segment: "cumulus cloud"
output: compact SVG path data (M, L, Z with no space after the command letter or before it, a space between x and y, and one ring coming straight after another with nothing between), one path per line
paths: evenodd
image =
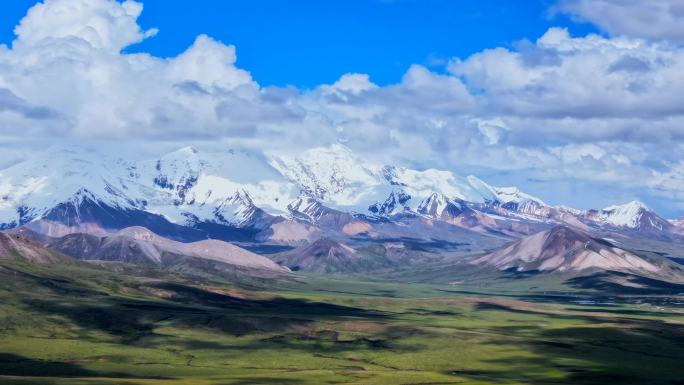
M270 117L292 115L262 98L265 93L246 71L235 67L235 48L203 35L199 36L188 49L176 57L165 59L145 54L122 54L121 49L153 35L154 31L142 31L136 20L142 11L142 4L131 1L119 2L112 0L47 0L32 8L16 29L17 37L10 48L0 48L0 86L28 105L49 106L54 116L63 118L41 122L46 131L51 125L63 126L65 119L69 121L68 134L78 137L145 138L206 138L232 135L243 136L254 134L257 117L265 117L261 123L267 124ZM35 113L41 110L24 107L22 111Z
M353 95L357 95L363 92L379 88L378 86L371 82L368 74L362 74L351 73L344 75L329 87L329 90L334 91L339 91L343 94L346 93L350 93Z
M49 44L56 39L77 39L82 40L95 48L109 50L116 52L127 46L141 41L146 38L155 35L157 30L142 31L136 21L143 9L142 4L131 0L127 0L120 4L114 4L109 0L49 0L44 3L39 3L30 9L28 13L14 30L18 38L15 43L31 45Z
M46 107L34 106L22 99L18 97L11 91L4 88L0 88L0 112L11 112L32 120L42 120L51 119L59 116L56 112Z
M455 75L465 77L472 90L484 91L484 101L490 109L504 114L558 118L642 118L680 116L684 113L684 108L678 97L684 87L684 74L680 69L684 64L684 50L666 45L628 38L605 38L595 35L579 38L572 38L566 29L552 28L541 37L534 45L523 50L513 51L502 48L483 51L465 60L456 59L450 63L450 71ZM555 59L546 61L536 59L541 56L549 56Z
M684 2L677 0L561 0L557 6L558 11L569 13L580 19L592 22L612 35L625 35L655 40L670 40L684 43Z
M379 86L366 74L342 74L337 81L308 90L260 86L245 69L236 67L236 48L205 35L198 36L192 45L176 57L162 58L145 53L129 54L123 49L154 35L157 30L143 30L136 22L144 7L133 0L47 0L34 6L16 27L17 39L9 46L0 46L0 144L40 147L53 138L72 140L129 140L173 146L188 141L258 147L273 152L290 152L341 141L372 160L424 167L448 168L462 174L473 172L485 177L516 174L521 180L550 181L548 191L534 191L553 203L553 190L560 182L614 183L616 189L633 189L647 183L659 195L684 191L676 172L682 148L664 153L663 146L684 140L684 109L679 99L684 85L684 48L670 43L635 37L571 36L566 29L552 28L536 41L518 43L515 48L490 48L466 58L452 58L445 73L438 73L420 65L412 65L395 85Z
M678 209L684 209L684 161L679 161L669 165L668 169L664 171L653 171L651 176L647 179L648 187L661 197L669 201L674 202Z

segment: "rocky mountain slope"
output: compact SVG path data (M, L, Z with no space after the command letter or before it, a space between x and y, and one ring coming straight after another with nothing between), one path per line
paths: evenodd
M0 232L0 259L5 259L44 264L51 263L68 262L70 258L56 251L46 248L37 242L17 233L8 233Z
M603 239L595 238L584 232L567 226L558 226L549 230L541 232L514 242L495 251L475 259L471 263L477 265L489 265L501 270L520 272L548 272L573 273L603 271L613 271L629 273L649 277L657 276L662 277L684 279L684 270L666 260L649 260L622 249Z
M189 257L212 261L245 269L264 270L283 273L288 271L269 259L251 252L229 243L216 240L208 240L186 243L177 242L160 236L143 227L129 227L112 234L102 237L89 234L75 233L48 241L48 247L78 259L87 260L113 261L139 264L163 266L171 264L179 257Z
M335 241L325 238L321 238L310 244L291 251L275 258L278 262L294 271L300 271L324 273L338 273L345 272L368 271L363 264L369 265L364 257L351 247Z

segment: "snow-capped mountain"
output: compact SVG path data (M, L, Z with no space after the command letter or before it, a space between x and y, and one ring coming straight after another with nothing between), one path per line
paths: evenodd
M674 226L670 222L663 218L653 211L649 209L646 205L638 201L634 201L621 205L616 205L607 207L601 210L589 210L584 217L596 224L645 232L649 231L662 232L670 229Z
M337 210L366 215L389 216L411 212L416 214L421 203L435 193L451 199L477 203L493 202L499 199L495 189L474 176L461 177L449 171L430 169L419 171L408 168L388 165L372 165L357 156L348 148L338 144L326 148L309 150L297 157L274 157L271 164L293 183L301 188L304 193L316 199L326 206Z
M379 169L367 165L346 147L337 144L326 148L317 148L309 150L297 157L274 156L271 161L271 165L292 182L301 188L305 194L335 208L342 207L351 211L364 212L368 208L367 202L376 200L380 197L386 197L391 191L379 176Z
M520 191L517 187L494 187L493 190L496 195L496 201L499 202L501 207L507 210L523 214L532 215L542 217L548 217L551 207L538 198Z
M555 205L555 209L562 213L571 215L576 216L581 216L585 215L585 211L577 209L563 205L557 205L556 207Z
M381 203L376 203L369 206L368 210L372 213L380 216L391 217L403 214L409 214L413 212L409 204L411 200L411 196L401 190L397 190L391 192L387 199Z
M385 166L383 169L383 175L386 181L395 186L400 186L407 194L421 199L425 199L433 193L437 193L451 198L470 202L479 203L496 200L498 197L493 188L484 182L474 176L462 177L456 175L449 171L430 169L421 171L410 169L405 167Z
M239 151L215 152L204 154L193 148L187 147L152 161L131 162L101 154L92 150L55 148L42 155L28 160L0 172L0 222L5 228L39 220L42 224L37 229L60 235L73 229L103 234L127 224L119 222L136 218L109 220L125 212L130 217L145 213L153 216L139 221L151 221L153 217L181 225L195 224L199 222L213 222L238 227L251 226L268 219L269 214L287 214L287 206L298 194L298 188L289 182L262 157Z
M328 208L315 198L303 195L288 205L288 209L293 217L309 223L317 223L322 218L334 210Z
M44 234L59 236L73 232L85 232L103 235L131 226L145 226L165 236L195 239L214 236L227 228L245 229L251 238L260 232L274 234L294 226L293 222L331 228L350 233L366 231L375 223L411 218L442 221L472 230L511 234L524 234L542 227L562 223L585 229L589 225L645 231L667 231L674 226L638 202L585 212L561 206L554 207L514 187L494 187L473 176L461 177L449 171L430 169L421 171L399 166L370 164L342 145L309 150L296 157L270 156L258 152L235 149L207 151L186 147L152 160L132 161L82 148L54 148L0 172L0 226L8 228L30 223L31 228ZM186 236L179 234L189 229L201 231ZM277 231L272 227L280 223Z
M39 156L11 167L0 172L0 222L5 227L11 227L48 215L50 211L61 205L79 206L85 202L99 201L113 208L124 210L144 208L146 204L144 188L135 182L133 174L135 166L121 159L112 159L92 151L78 148L73 149L53 148Z
M470 209L464 201L456 201L445 196L442 194L434 193L421 202L417 209L418 213L434 218L439 218L448 220L452 220Z
M173 203L164 198L157 205L151 205L150 210L154 210L176 222L181 222L190 215L196 220L205 221L217 221L239 226L251 222L255 207L276 215L287 213L287 205L298 196L298 189L290 183L275 169L270 166L268 160L260 155L244 151L231 149L219 152L201 152L192 147L187 147L164 156L157 160L141 162L139 178L143 184L151 185L162 196L169 194L173 197Z

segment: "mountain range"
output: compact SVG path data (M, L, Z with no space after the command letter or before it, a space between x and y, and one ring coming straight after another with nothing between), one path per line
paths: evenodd
M205 152L189 146L152 160L134 161L79 147L55 147L0 172L0 227L12 234L21 234L43 246L78 259L112 260L165 266L175 264L180 256L245 268L278 271L296 270L320 272L363 272L478 255L478 263L506 269L573 270L601 256L615 262L610 268L623 266L615 260L636 262L632 254L612 244L639 245L646 238L651 248L684 242L684 221L668 221L638 201L585 212L565 206L552 206L515 187L495 187L474 176L460 176L446 170L418 170L392 165L374 165L357 156L348 148L338 144L323 148L310 149L295 157L275 156L252 151L233 149ZM579 253L576 246L583 242L587 249ZM258 254L266 254L285 268ZM541 239L561 239L549 243Z
M473 176L462 177L447 171L430 169L421 171L397 166L370 165L341 144L325 148L313 149L293 158L274 156L240 150L202 152L192 147L183 148L153 160L135 162L111 157L83 148L52 148L41 155L0 171L0 226L5 229L23 225L50 236L60 236L75 232L84 232L103 235L131 226L140 225L178 239L226 238L232 240L250 240L284 242L308 241L315 230L307 225L320 224L353 233L369 228L369 224L411 217L442 221L481 232L525 233L530 231L530 224L568 224L579 227L670 234L677 226L638 202L596 210L583 211L561 206L549 206L541 200L514 187L494 187Z

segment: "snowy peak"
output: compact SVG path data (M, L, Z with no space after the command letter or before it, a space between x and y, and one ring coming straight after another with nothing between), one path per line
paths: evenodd
M241 226L249 222L256 213L256 208L266 210L277 215L287 213L287 204L297 196L297 188L272 167L266 158L258 154L242 150L229 149L217 151L201 152L192 147L186 147L166 155L155 161L144 162L141 182L155 190L152 195L157 198L151 209L162 214L176 222L183 222L185 218L192 218L192 222L203 221L226 223ZM164 194L171 196L163 199Z
M392 186L383 179L379 167L369 165L354 154L347 148L341 145L334 145L329 147L311 149L296 157L274 156L271 161L271 165L293 184L298 188L301 193L317 200L328 207L336 210L359 214L368 214L368 207L380 201L384 201L392 191Z
M118 158L110 158L91 150L77 148L73 149L54 147L39 155L1 171L0 176L0 221L4 226L22 223L29 220L38 219L60 204L78 204L86 198L122 209L134 209L143 204L138 194L131 194L127 191L131 185L133 165Z
M226 198L222 201L218 203L214 210L214 215L220 222L239 227L244 227L251 222L252 222L261 214L259 209L254 203L246 191L237 191L231 196Z
M171 222L184 225L200 222L216 222L241 226L266 217L261 208L277 213L286 213L286 204L296 197L297 188L269 165L265 157L243 151L232 150L201 152L192 147L186 147L153 160L133 162L103 155L96 151L76 147L72 149L58 147L0 172L0 222L3 227L11 227L49 216L73 227L86 220L98 220L91 215L83 216L82 208L105 216L104 221L126 217L112 211L128 212L137 210L160 216Z
M672 224L651 210L644 204L638 201L633 201L625 204L610 206L598 211L589 212L588 217L596 222L612 226L644 231L649 230L662 231L671 228Z
M202 168L204 165L199 156L199 151L193 147L185 147L161 157L155 164L156 173L153 180L156 185L163 189L175 190L182 201L188 189L192 187L197 180Z
M560 213L569 214L575 216L581 216L585 214L585 211L584 211L567 206L563 205L557 205L559 206L555 206L555 209L559 211Z
M325 214L328 209L320 202L314 198L307 196L301 196L287 206L292 217L309 223L315 223Z
M336 144L332 146L323 148L317 148L306 151L299 157L274 157L271 162L272 166L292 181L302 187L305 192L315 198L323 200L334 199L343 202L354 202L354 192L360 188L371 186L379 184L378 178L372 170L363 165L362 161L355 156L349 149L344 146Z
M543 218L548 218L554 215L552 208L540 199L531 195L525 193L516 187L493 187L493 190L496 194L496 203L502 208L511 212Z
M647 211L650 210L645 204L637 200L634 200L627 203L620 205L614 205L606 207L601 211L608 212L613 212L617 215L632 216L643 210Z
M441 194L434 193L421 202L417 210L419 214L434 218L449 220L458 216L469 209L463 202L450 199Z
M684 235L684 218L677 218L679 219L675 219L668 221L672 224L673 228L673 232L677 234Z
M512 207L505 210L521 211L535 213L547 208L544 202L515 188L499 188L493 187L474 176L461 177L449 171L433 169L419 170L391 165L380 166L370 165L358 157L349 149L341 145L334 145L329 147L308 150L298 157L274 157L271 164L293 183L301 188L302 193L314 198L326 206L336 210L358 214L366 214L382 216L390 216L406 213L417 213L421 204L438 196L453 202L461 201L479 204L507 204Z
M441 194L452 199L457 199L477 203L481 203L497 199L490 186L478 179L472 176L464 178L456 175L449 171L442 170L430 169L420 171L404 167L386 166L382 169L383 176L392 186L401 186L410 195L415 197L426 198L433 193Z
M388 197L384 202L371 205L368 209L370 212L376 215L389 217L405 213L411 213L411 208L407 205L411 199L411 196L402 191L392 191Z
M538 198L523 192L517 187L493 187L493 190L496 194L497 199L503 204L513 203L519 205L523 205L532 202L536 203L539 206L543 206L547 207L548 205Z

